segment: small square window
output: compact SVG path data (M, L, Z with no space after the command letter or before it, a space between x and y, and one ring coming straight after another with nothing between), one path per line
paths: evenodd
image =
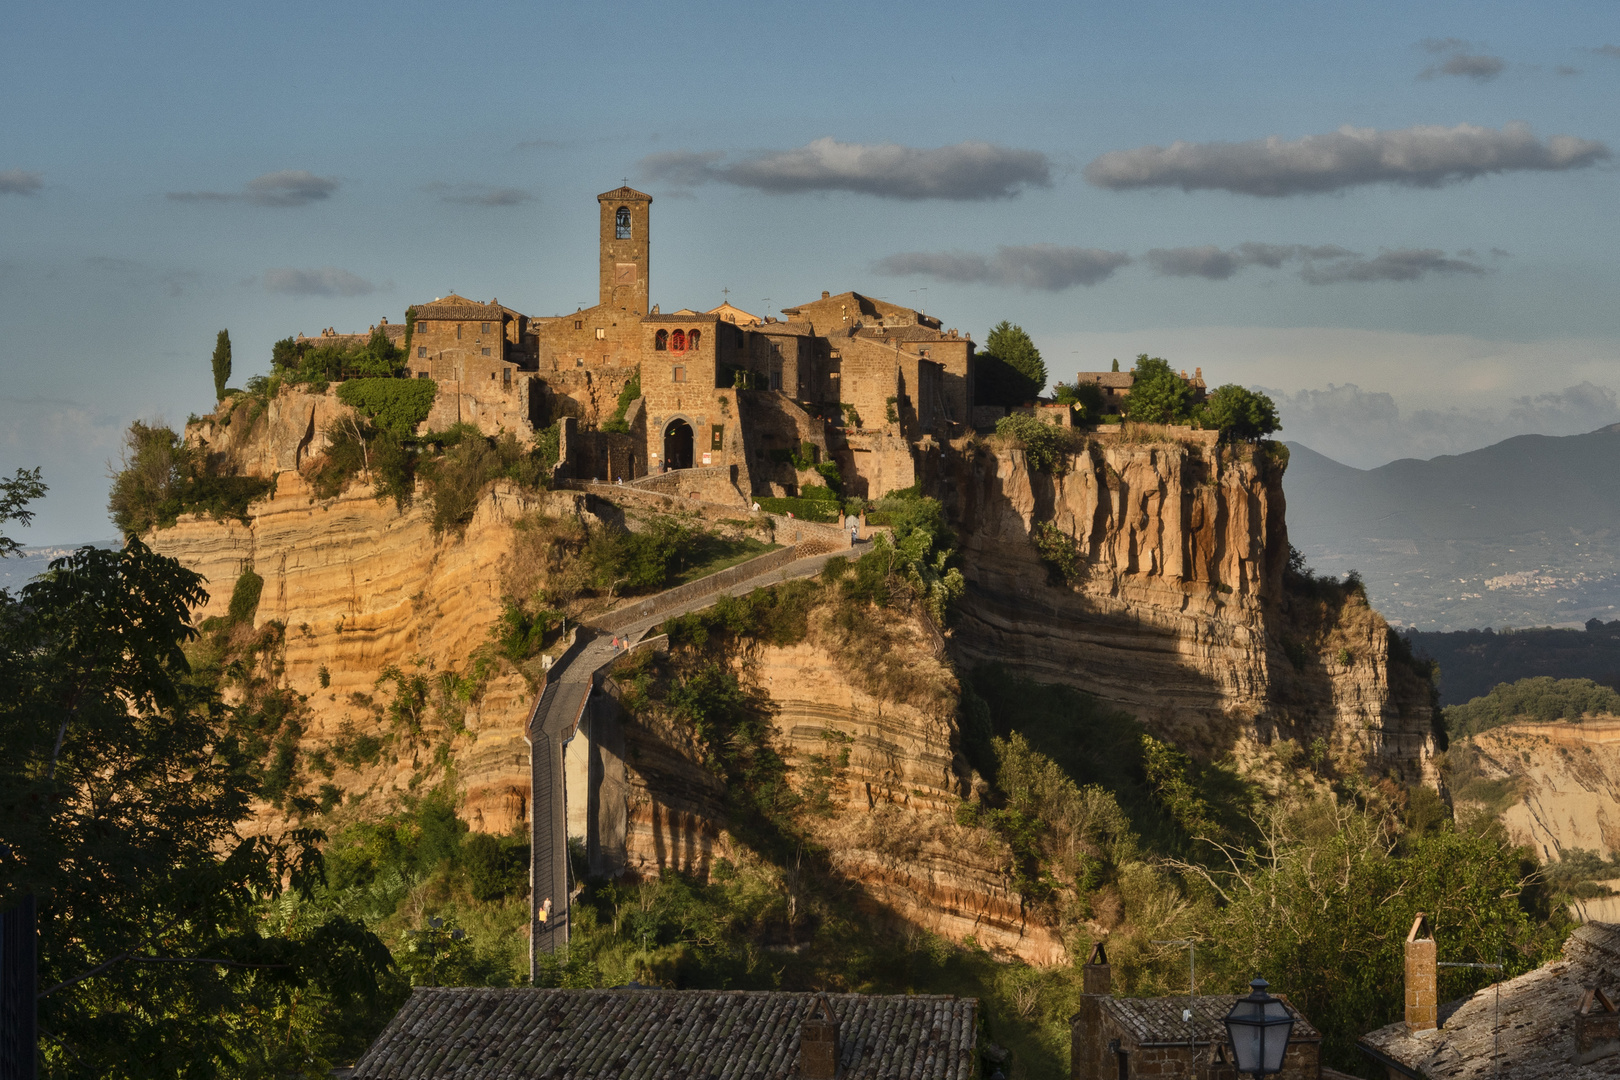
M575 329L579 330L583 329L583 320L575 320Z
M484 321L481 325L481 333L486 334L490 332L490 323Z
M430 377L429 372L424 370L421 370L416 373L416 378L421 379L426 379Z
M606 336L606 332L605 328L597 328L595 332L596 339L601 340L605 340Z
M428 323L425 321L419 321L416 325L416 333L424 333L428 332Z
M483 347L481 351L482 355L487 357L492 355L492 351L490 347Z
M584 362L583 357L577 357L576 360L576 367L584 367Z
M427 355L427 350L425 346L418 346L418 350L417 354L418 358L425 358Z
M503 386L510 387L512 380L512 372L510 368L503 368L502 375Z
M686 370L684 366L677 365L673 368L672 381L678 383L682 383L686 381Z

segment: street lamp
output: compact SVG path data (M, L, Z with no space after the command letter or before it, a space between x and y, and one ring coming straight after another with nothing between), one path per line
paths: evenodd
M1294 1021L1283 1002L1267 993L1268 984L1262 977L1251 981L1252 994L1236 1002L1224 1020L1234 1054L1236 1070L1257 1078L1280 1073Z

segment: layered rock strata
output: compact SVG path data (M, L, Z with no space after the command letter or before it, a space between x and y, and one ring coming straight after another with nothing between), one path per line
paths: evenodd
M1276 738L1323 739L1378 771L1435 783L1432 710L1426 683L1390 660L1387 626L1355 595L1332 612L1309 612L1314 600L1285 593L1283 576L1289 553L1281 478L1284 465L1256 447L1219 447L1196 432L1180 437L1157 433L1088 444L1049 469L1032 469L1023 450L962 447L938 463L929 484L943 497L961 533L961 563L968 587L952 639L954 653L966 664L1002 662L1037 680L1075 686L1134 712L1155 732L1200 756L1247 752ZM1068 581L1037 549L1037 536L1071 545L1074 572Z
M859 688L837 656L822 645L810 641L789 647L761 647L737 661L741 672L767 692L774 706L775 742L790 766L790 781L810 806L800 819L842 877L859 885L874 909L957 941L972 936L983 947L1040 964L1062 963L1068 957L1059 934L1027 910L1012 885L1012 858L1005 844L986 830L958 825L953 812L967 791L955 745L954 696L916 703L887 700ZM716 857L737 857L724 828L724 790L689 731L666 720L597 709L589 747L570 744L569 754L592 754L600 799L590 811L602 823L592 837L598 872L656 873L668 868L706 873ZM954 687L954 680L927 642L925 627L913 624L914 665Z

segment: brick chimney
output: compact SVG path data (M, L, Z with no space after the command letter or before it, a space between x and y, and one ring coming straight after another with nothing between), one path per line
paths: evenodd
M1087 963L1082 966L1082 996L1079 1010L1071 1019L1071 1080L1105 1080L1102 1070L1102 1059L1104 1054L1100 1000L1111 994L1111 968L1103 942L1098 940L1094 945Z
M1583 1065L1620 1053L1620 1012L1600 987L1586 990L1577 1008L1574 1023L1574 1050L1572 1064Z
M1416 917L1406 940L1404 981L1405 1019L1409 1033L1437 1029L1438 1008L1437 963L1436 944L1425 914L1420 912Z
M839 1034L839 1022L825 994L818 994L812 1006L810 1016L800 1024L800 1063L799 1076L805 1080L836 1080L840 1055Z

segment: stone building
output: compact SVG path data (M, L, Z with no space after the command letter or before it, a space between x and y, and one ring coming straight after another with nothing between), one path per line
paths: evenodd
M535 341L529 330L527 317L493 300L486 304L453 294L413 308L414 325L406 362L413 377L436 379L440 390L426 424L429 429L442 430L456 423L474 423L487 435L507 431L526 437L531 434L536 420Z
M454 294L416 305L407 360L411 377L435 379L440 389L427 428L471 422L490 435L506 430L528 440L539 427L564 420L562 477L628 480L679 469L717 470L702 487L728 502L747 503L757 496L793 494L822 478L791 463L809 443L817 460L838 462L847 493L876 498L915 482L918 457L973 426L974 342L930 315L853 292L830 294L762 318L727 303L703 312L685 308L667 313L649 304L651 196L626 186L598 195L599 303L561 316L530 317L492 300L485 303ZM616 434L602 431L601 424L616 412L621 393L639 372L641 394Z
M1193 1077L1197 1080L1239 1080L1223 1020L1242 995L1201 995L1140 999L1112 997L1111 970L1103 944L1098 941L1082 971L1082 993L1080 1009L1071 1020L1071 1080L1132 1080L1139 1077ZM1331 1080L1344 1075L1320 1066L1321 1034L1292 1005L1287 1006L1295 1021L1278 1080Z

